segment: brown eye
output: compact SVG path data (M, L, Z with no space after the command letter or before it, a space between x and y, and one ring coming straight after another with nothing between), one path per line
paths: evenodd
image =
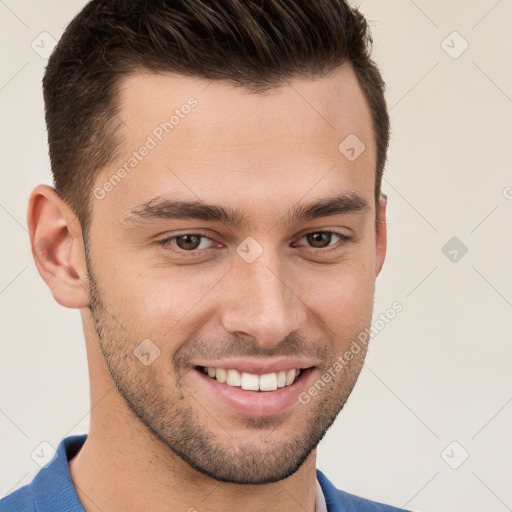
M351 237L341 233L330 231L319 231L309 233L301 237L300 240L305 239L307 244L310 248L317 249L321 251L325 249L336 249L337 244L331 242L341 241L338 245L342 245L351 241Z
M180 249L187 250L193 250L197 249L200 243L202 237L197 235L185 234L187 235L183 235L175 237L176 244Z
M212 240L205 235L198 233L188 233L180 235L176 235L166 238L158 243L167 249L175 252L184 254L185 253L206 250L210 249Z
M311 246L315 248L323 248L329 246L332 239L333 233L329 232L317 232L306 235L306 239Z

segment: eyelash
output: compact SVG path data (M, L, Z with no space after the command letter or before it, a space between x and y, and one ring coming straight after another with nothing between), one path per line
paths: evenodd
M190 232L177 235L174 235L157 242L160 245L166 249L179 254L182 255L194 256L201 252L207 251L214 248L210 247L205 249L197 249L189 251L177 248L169 249L168 248L173 240L189 235L203 238L212 241L214 240L202 232ZM312 234L318 234L318 233L334 235L340 238L340 242L348 243L352 241L352 237L339 232L328 230L320 230L306 233L299 238L299 240ZM327 252L337 249L343 243L332 246L328 246L325 248L309 248L314 251Z

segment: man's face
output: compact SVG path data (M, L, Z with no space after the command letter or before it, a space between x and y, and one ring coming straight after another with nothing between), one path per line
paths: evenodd
M124 79L121 92L122 148L116 161L96 179L90 230L88 234L91 305L97 336L111 376L130 410L161 441L196 470L223 481L254 484L280 480L294 473L316 446L345 403L357 379L365 356L364 346L341 371L332 371L335 361L371 322L375 278L384 257L384 248L376 241L374 189L376 160L370 113L352 70L344 65L328 78L292 82L263 96L223 83L169 75L142 74ZM217 206L208 213L189 218L183 206L172 206L175 201ZM309 402L299 401L299 395L317 382L331 368L331 378ZM334 211L306 207L338 197ZM239 374L243 387L261 386L264 390L246 390L236 385ZM232 217L233 223L219 215L220 209ZM90 349L97 350L98 340L89 340ZM292 369L302 369L294 379ZM293 215L298 210L312 215Z

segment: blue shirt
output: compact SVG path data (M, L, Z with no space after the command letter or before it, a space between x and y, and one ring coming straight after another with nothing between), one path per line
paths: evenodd
M53 459L37 473L32 482L22 487L0 500L0 512L84 512L75 489L70 475L68 461L77 454L86 439L87 435L65 437L60 443ZM328 512L396 512L403 509L399 509L364 499L337 489L322 472L317 469L317 478L324 494Z

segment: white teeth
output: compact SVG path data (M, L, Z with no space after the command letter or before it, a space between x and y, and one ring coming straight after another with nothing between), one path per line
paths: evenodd
M259 375L245 372L241 373L237 370L233 369L226 369L209 367L203 370L210 377L215 379L221 383L225 383L230 386L236 387L240 387L245 390L252 391L271 391L291 385L300 374L300 369L291 369L287 371L282 371Z
M277 389L277 377L276 373L269 373L271 374L266 374L262 375L259 377L260 385L260 390L265 391L272 391Z
M296 374L296 370L294 369L289 369L286 375L285 385L290 385L294 381Z
M241 376L239 372L237 370L233 369L228 369L227 372L227 376L226 383L231 386L238 387L240 387L241 383Z
M250 374L245 372L243 373L242 374L241 381L241 385L242 389L246 390L250 390L257 391L261 388L259 388L260 384L258 375Z
M221 383L225 383L227 378L227 373L225 369L216 369L216 379Z

